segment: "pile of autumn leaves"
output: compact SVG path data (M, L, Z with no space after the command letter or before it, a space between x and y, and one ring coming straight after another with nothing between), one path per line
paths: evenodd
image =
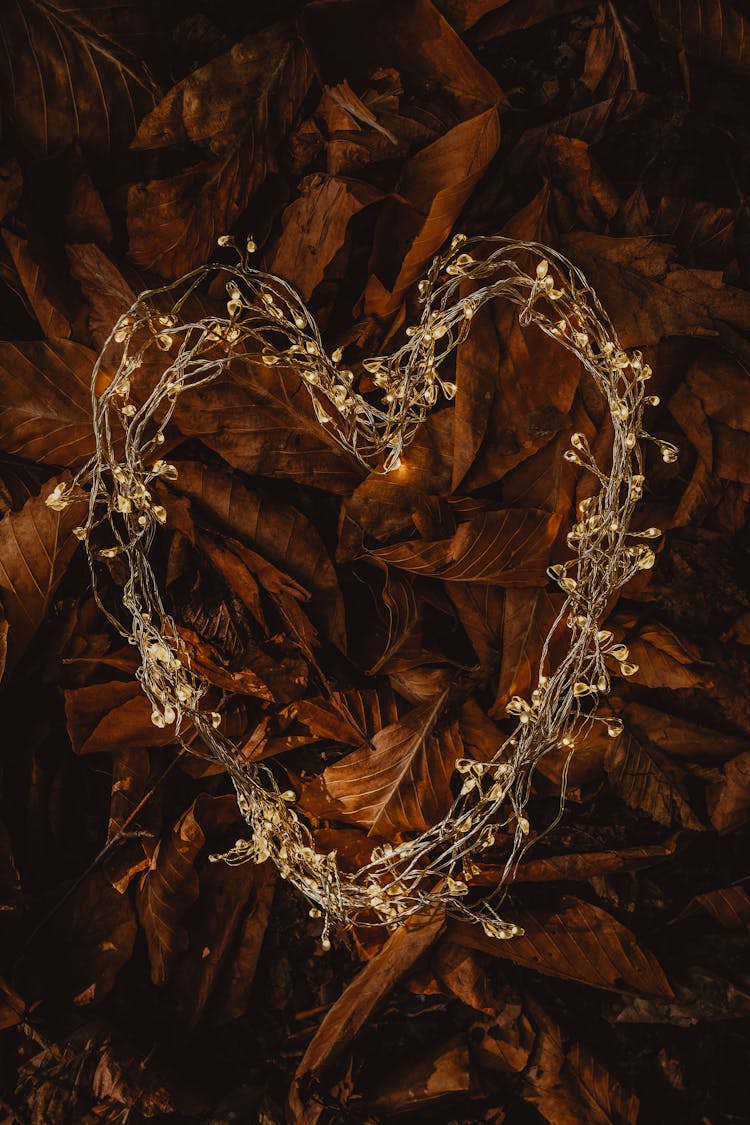
M678 49L709 114L720 115L728 153L740 132L720 95L748 66L716 21L742 18L719 0L699 28L685 5L657 0L625 19L612 4L575 5L572 16L464 0L307 4L300 22L268 20L239 36L204 14L173 18L164 5L74 14L20 0L7 21L9 137L0 164L6 342L0 343L0 564L7 752L3 767L0 875L10 923L1 1014L9 1053L4 1099L35 1123L114 1120L121 1113L203 1119L245 1075L215 1077L234 1043L260 1058L269 1120L317 1121L360 1110L379 1121L408 1108L441 1120L501 1122L522 1101L550 1122L634 1123L644 1094L660 1120L720 1094L695 1090L691 1051L671 1028L746 1027L748 894L741 841L750 817L750 715L745 696L750 599L736 555L745 550L750 420L746 389L750 319L744 209L700 193L710 173L690 154L672 188L654 161L622 167L619 152L677 128L652 84L658 62L679 86ZM682 449L678 465L648 464L642 523L666 529L656 568L631 585L607 622L640 669L605 705L626 724L620 739L592 738L576 749L564 824L523 861L510 911L526 936L503 943L435 916L395 934L353 935L325 961L315 940L320 926L266 868L211 866L207 856L242 834L238 809L221 770L152 726L131 649L106 629L72 533L81 512L46 508L44 496L92 453L89 372L113 322L142 288L205 262L224 230L255 234L264 267L292 281L314 310L330 343L356 359L392 347L408 318L413 286L448 235L460 227L550 242L585 270L627 347L642 347L654 371L652 429ZM500 308L482 311L456 361L456 402L430 416L396 475L369 478L323 431L295 379L261 365L232 373L180 403L169 441L180 475L161 498L170 515L154 561L195 666L228 701L225 725L248 759L274 762L312 819L318 845L356 866L380 842L429 826L446 811L456 757L491 755L502 738L506 700L533 687L535 661L559 606L546 567L567 557L565 537L585 483L562 455L575 428L606 461L606 412L568 354ZM563 764L550 756L536 776L531 823L554 816ZM521 71L537 53L559 86L497 82L515 56ZM399 1017L418 997L443 998L436 1031ZM651 1022L667 1044L646 1063L637 1052ZM259 1090L235 1094L245 1118L258 1111ZM123 574L113 562L105 593L114 607ZM142 1065L166 1030L176 1046ZM500 851L475 880L492 887ZM402 1055L381 1066L389 1035Z

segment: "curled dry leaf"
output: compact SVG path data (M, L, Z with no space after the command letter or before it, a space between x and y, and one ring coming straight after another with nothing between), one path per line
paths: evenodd
M168 835L159 841L149 867L140 880L137 899L138 915L145 934L153 984L162 985L168 979L180 954L189 947L189 936L182 924L183 915L199 896L200 884L195 862L206 842L207 834L240 818L234 796L212 797L202 793L183 814Z
M594 877L645 869L665 861L675 854L677 847L677 836L672 836L662 844L647 845L581 853L568 853L524 861L519 865L516 876L516 882L548 882L590 879ZM481 872L472 879L472 885L496 886L499 880L500 869L482 865Z

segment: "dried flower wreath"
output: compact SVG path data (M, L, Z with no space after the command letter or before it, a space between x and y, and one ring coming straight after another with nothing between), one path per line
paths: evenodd
M561 746L569 763L576 739L595 722L604 722L613 737L622 729L619 720L594 714L599 698L610 690L611 667L627 677L638 669L601 623L614 593L638 571L653 566L656 527L633 533L630 519L644 488L643 440L655 442L666 462L677 458L675 447L642 430L643 407L659 400L644 393L650 370L639 352L625 353L598 299L579 270L553 250L534 243L457 235L418 287L422 310L419 324L406 329L407 342L395 352L364 362L379 394L375 403L356 390L354 372L342 368L340 350L327 355L314 319L297 293L284 280L251 268L252 240L240 251L228 236L218 242L235 250L236 262L199 268L173 284L143 293L115 326L93 370L92 395L96 453L70 486L58 485L46 501L56 510L85 497L89 514L76 533L85 544L98 603L140 655L138 678L152 705L155 726L175 725L175 738L185 745L186 731L196 732L205 751L225 766L236 788L239 806L252 834L221 857L231 863L272 859L283 875L311 900L313 916L323 916L322 946L330 948L330 923L395 926L426 907L440 905L451 915L479 921L488 935L508 939L521 931L499 913L519 860L534 840L526 811L534 768L545 754ZM513 696L506 708L517 724L490 761L458 760L457 794L445 818L417 835L375 848L368 863L352 873L342 869L335 853L317 853L311 829L295 808L295 792L282 790L271 767L245 761L222 729L222 715L200 706L207 686L194 671L174 620L166 610L148 555L155 535L169 514L153 497L154 482L178 477L178 468L155 456L180 395L214 380L230 364L261 362L295 371L309 391L319 423L370 470L389 473L440 394L451 400L457 387L440 376L441 365L466 336L477 309L499 296L520 306L520 324L535 326L578 357L606 400L613 423L610 473L597 466L584 434L574 433L564 457L593 473L599 489L578 505L578 519L567 536L574 557L548 571L567 597L542 650L537 685L528 699ZM99 598L98 575L103 559L124 561L122 600L128 624L111 615ZM480 899L470 887L476 857L497 843L506 846L504 866L497 887ZM218 275L226 277L226 315L195 317L197 288ZM571 635L567 653L556 668L549 668L548 644L564 618ZM114 350L117 368L102 393L102 376ZM147 374L147 391L135 398L130 382Z

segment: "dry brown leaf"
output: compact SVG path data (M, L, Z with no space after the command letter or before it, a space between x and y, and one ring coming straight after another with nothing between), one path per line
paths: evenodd
M700 654L693 648L688 648L671 630L661 625L643 627L636 637L628 641L630 657L639 669L632 677L634 681L646 687L655 688L684 689L705 686L705 676L692 668Z
M346 262L336 269L336 258L345 246L349 222L367 208L383 198L383 194L367 184L353 180L316 173L300 182L299 186L302 194L284 211L281 235L274 251L270 269L294 285L305 300L309 300L316 289L332 272L334 281L346 274Z
M569 853L524 861L518 866L515 877L516 882L552 882L562 880L578 881L621 872L645 869L665 861L675 855L677 850L677 837L672 836L662 844L617 848L606 851L583 853ZM472 878L472 885L491 886L498 884L502 869L482 865L480 873Z
M318 816L352 822L370 830L371 834L387 835L394 832L426 829L445 814L451 802L450 780L456 759L464 753L458 724L454 722L436 734L434 729L445 701L444 693L434 700L415 708L400 720L379 730L366 745L327 767L316 781L306 786L301 799L304 805Z
M333 86L346 77L357 95L373 73L387 66L397 71L405 85L430 83L433 89L445 91L438 137L410 157L401 168L396 188L399 200L384 206L376 225L373 254L364 299L365 313L384 317L394 312L452 229L455 219L499 147L500 133L497 105L500 95L496 84L429 0L367 0L354 6L338 1L308 5L305 14L306 35L323 81ZM354 58L347 44L357 43Z
M170 745L176 741L173 729L155 727L151 720L152 705L136 680L98 683L68 690L64 693L68 734L75 753L82 754Z
M679 249L682 259L689 265L704 269L723 269L732 258L735 252L734 235L734 213L730 208L703 201L697 201L677 196L662 196L658 210L654 217L654 229L656 233L663 234Z
M499 588L481 584L463 583L451 583L446 588L446 592L454 606L459 619L473 647L481 666L488 667L495 665L498 661L502 635L504 602L506 594Z
M353 458L344 452L317 421L307 393L296 376L291 377L278 368L246 364L204 388L191 392L177 411L176 424L185 436L198 437L232 466L248 474L285 478L335 494L348 494L364 474Z
M486 583L516 587L545 585L550 546L559 527L560 517L535 509L507 509L496 511L486 511L461 524L452 538L435 542L412 540L370 550L369 555L391 565L419 574L451 581Z
M12 455L52 465L76 466L86 460L94 450L91 408L91 371L97 355L88 348L69 339L12 342L0 341L0 393L3 403L0 413L0 448Z
M131 256L139 266L174 278L209 259L219 235L227 233L274 166L276 149L288 130L308 88L311 76L306 50L286 21L249 35L223 55L200 67L178 83L142 122L133 143L135 148L152 152L170 148L187 154L182 170L173 176L133 186L128 195L128 223Z
M343 561L358 557L364 546L363 533L381 542L413 535L415 527L429 523L440 528L436 536L456 528L443 497L450 491L451 468L450 455L454 418L453 411L444 411L429 417L405 455L400 469L386 478L379 474L371 474L347 497L342 513L339 532L338 557Z
M19 968L21 991L26 998L54 997L80 1008L100 1003L111 992L118 974L131 957L138 928L131 899L115 891L103 871L89 872L77 885L57 888L32 904L29 920L38 931L28 946L30 953L44 939L45 956L29 956ZM61 890L70 893L61 904Z
M112 150L119 151L130 141L143 114L154 104L156 89L143 62L123 46L123 40L140 35L144 41L158 42L161 22L158 11L131 2L113 9L85 0L74 9L57 0L42 3L35 0L16 0L6 8L2 41L3 64L0 68L0 87L9 115L26 148L38 157L60 152L79 139L86 151L105 158Z
M194 512L207 516L223 531L243 540L309 591L311 612L316 615L328 636L344 652L346 647L344 607L336 573L318 532L301 512L256 489L246 486L227 473L193 462L182 462L179 468L178 486L181 493L189 498Z
M236 866L209 864L201 868L199 896L190 916L188 949L177 965L173 981L174 1009L177 1036L187 1036L205 1015L211 1015L210 1006L222 975L234 969L232 983L239 993L232 998L231 1011L241 1014L243 996L246 1000L251 986L268 918L268 888L273 888L274 880L267 866L248 863ZM239 938L242 945L241 967L233 955L233 947ZM258 895L265 906L259 907Z
M290 1118L294 1125L314 1125L320 1115L321 1108L311 1095L316 1081L325 1069L345 1051L373 1012L398 982L431 947L443 928L444 920L440 913L424 916L416 916L392 934L379 952L363 967L326 1014L296 1070L289 1098Z
M110 258L100 247L93 243L70 244L66 249L71 275L80 286L88 308L88 331L96 348L102 348L112 331L113 326L122 314L126 312L136 300L136 292Z
M749 33L746 15L740 8L726 0L701 0L697 5L688 0L649 0L649 4L661 37L664 41L697 57L742 75L750 73L750 51L745 44Z
M523 1098L535 1106L550 1125L579 1125L584 1121L593 1125L636 1125L640 1101L605 1069L585 1046L576 1041L569 1045L561 1029L536 1001L528 999L527 1006L536 1034L536 1040L523 1088Z
M206 842L206 834L239 818L235 797L230 795L218 797L201 794L179 819L170 833L159 841L149 867L140 880L137 898L138 913L146 938L153 984L163 985L173 971L178 955L189 947L189 934L182 924L183 915L199 896L200 884L195 862Z
M394 281L389 285L383 282L387 264L375 257L374 272L365 290L364 309L371 316L388 316L396 310L444 242L461 210L498 150L500 142L500 128L498 110L493 106L475 117L461 123L410 159L403 169L398 185L398 194L410 202L409 210L385 207L376 232L376 240L391 250L394 225L399 240L409 246Z
M706 270L688 270L674 263L674 252L667 246L644 237L622 238L579 232L563 236L563 249L584 271L617 326L619 338L625 347L654 345L666 337L683 335L705 337L716 335L721 321L742 332L750 326L750 296L743 290L725 284L720 273Z
M496 718L504 716L506 703L513 694L526 695L536 671L532 668L532 654L540 653L543 642L557 618L563 603L562 595L548 593L544 590L534 590L509 588L505 594L502 634L502 661L495 702L489 713Z
M476 32L480 43L533 27L539 24L585 7L584 0L440 0L439 5L453 22L459 17L464 21L462 26L467 28L484 16L488 17Z
M624 84L631 89L638 87L627 36L614 5L599 3L597 10L596 20L587 40L584 70L580 81L592 94L596 93L601 98L612 98Z
M690 759L724 760L738 754L748 748L748 739L743 737L699 725L640 703L627 702L624 713L628 727L632 729L643 739L647 739L657 746L669 756Z
M367 1104L378 1113L396 1114L415 1110L447 1095L465 1093L473 1089L468 1044L462 1037L432 1048L419 1058L407 1060L378 1082L377 1095Z
M602 909L571 896L564 896L559 910L549 911L512 908L512 920L524 929L524 936L506 940L487 937L479 928L467 923L450 923L448 933L450 938L475 949L489 953L542 973L580 982L594 987L670 998L672 992L664 972L653 954L643 947L634 934Z
M253 880L250 903L241 919L236 947L225 972L217 987L212 1012L214 1023L221 1024L237 1019L244 1015L250 1003L252 989L273 901L277 877L273 864L267 863L252 868Z
M557 433L570 425L569 413L581 373L580 363L541 332L519 326L516 308L508 304L500 303L479 313L467 339L458 350L452 489L474 490L499 479L554 438ZM539 378L540 370L555 369L554 380Z
M723 927L730 930L746 930L750 932L750 894L746 888L739 883L731 886L702 893L693 897L675 921L679 921L684 918L704 910Z
M537 164L547 138L554 135L578 138L590 145L596 144L606 136L613 139L633 128L639 117L653 107L653 97L639 91L629 90L575 110L561 118L525 131L506 159L502 172L503 182L509 185L527 176L530 168ZM576 253L566 251L574 261Z
M643 812L658 823L671 827L676 824L689 829L699 831L704 827L689 804L682 770L655 745L627 731L614 741L605 756L604 765L611 785L623 801L632 808Z
M723 768L721 780L709 786L707 793L707 803L710 820L716 830L723 833L739 828L750 820L750 751L745 751L728 761Z
M82 517L83 505L77 501L60 512L52 511L46 504L46 497L60 481L53 479L45 484L39 495L31 497L19 511L8 513L0 522L0 598L8 625L8 649L5 670L7 674L20 659L39 628L50 606L52 599L79 542L71 533ZM69 483L66 477L61 482Z
M15 1026L23 1019L26 1009L26 1005L21 996L8 984L0 978L0 1031Z
M71 336L72 328L70 320L72 303L69 293L65 292L58 273L52 261L45 259L44 249L8 229L3 229L2 236L13 260L19 278L44 337L66 339Z
M333 692L328 696L300 700L293 705L293 715L310 730L315 739L327 739L347 745L360 745L385 727L398 721L398 708L391 689L379 688L368 691Z
M705 349L694 360L684 381L669 401L669 410L705 463L715 474L725 479L743 481L748 477L747 457L750 447L747 436L750 432L750 411L747 404L747 389L750 381L747 372L738 362L711 349Z
M581 230L605 232L620 209L620 200L614 187L596 160L592 157L587 143L577 138L552 133L547 137L544 148L544 161L546 176L552 186L557 227L560 231Z

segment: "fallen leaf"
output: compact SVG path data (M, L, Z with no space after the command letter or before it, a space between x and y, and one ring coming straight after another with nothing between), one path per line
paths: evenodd
M721 781L709 786L707 793L707 803L710 820L714 828L720 832L727 832L742 826L750 819L750 751L745 751L728 761L723 768Z
M88 348L71 340L59 339L40 341L0 342L0 389L5 405L0 414L0 448L13 455L55 466L75 466L86 460L94 450L95 444L92 429L91 394L91 372L97 355Z
M585 1046L576 1041L568 1045L561 1029L535 1001L527 1001L536 1034L536 1041L523 1087L523 1098L534 1105L550 1125L577 1125L584 1120L595 1125L635 1125L639 1111L639 1100L606 1070Z
M351 822L369 829L372 834L388 834L394 831L424 830L446 813L452 801L450 781L456 759L463 754L463 745L456 722L434 734L434 728L446 699L444 693L436 699L415 708L399 721L383 728L373 735L369 743L326 768L317 780L304 788L302 803L317 815Z
M184 914L200 895L200 882L194 863L206 842L206 834L239 818L236 799L230 795L215 798L202 793L179 819L170 833L159 841L149 867L140 880L137 898L138 915L145 934L153 984L163 985L172 972L179 954L189 947L189 935L182 923Z
M694 896L674 921L679 921L686 917L705 911L723 927L730 930L750 931L750 893L740 883L731 886L720 888Z
M178 483L181 494L189 497L193 509L209 517L224 531L248 543L283 571L288 573L311 593L311 611L317 615L328 636L344 652L346 648L344 608L335 570L316 530L301 512L241 483L233 477L217 469L212 469L194 462L181 462L179 469Z
M381 1004L397 983L410 971L417 960L430 949L443 928L444 918L437 912L427 916L416 916L393 933L383 947L360 971L327 1012L296 1070L289 1097L290 1116L295 1125L313 1125L318 1120L322 1109L312 1094L317 1080L324 1070L341 1056L375 1009Z
M452 940L545 974L578 981L591 986L616 991L630 991L648 996L671 997L672 992L664 972L653 954L643 947L634 934L602 909L571 896L564 896L558 911L534 911L512 907L512 920L524 930L524 935L506 940L487 937L479 928L467 923L451 923L447 934Z
M97 683L65 691L65 704L68 734L75 754L83 754L171 745L176 741L174 730L170 728L157 728L151 721L152 706L137 680Z
M227 232L273 168L277 147L288 131L309 85L311 75L306 52L290 24L284 22L256 31L176 84L141 123L132 146L150 152L173 148L184 153L182 169L174 175L134 185L128 194L128 223L131 256L139 266L173 278L208 260L218 237Z
M460 1040L432 1048L421 1058L404 1062L385 1078L378 1081L378 1092L369 1104L376 1112L396 1114L413 1110L448 1095L468 1092L472 1087L469 1060L469 1049L466 1041Z
M382 194L367 184L347 179L315 173L299 184L302 194L284 211L282 232L275 249L271 266L272 270L293 284L305 300L309 300L319 285L326 279L329 269L335 266L336 257L345 245L348 225L353 218L383 198ZM345 274L345 269L340 269L338 276Z
M740 74L750 73L750 52L746 51L747 23L745 14L727 0L705 0L697 9L685 0L649 0L649 5L661 36L664 41L691 54Z
M113 17L112 10L87 2L75 10L57 2L39 3L34 0L15 0L6 13L3 40L4 67L0 67L3 95L8 112L27 149L37 156L58 153L79 139L85 150L102 157L120 149L131 139L143 114L153 105L156 89L142 60L134 56L122 43L122 33L157 33L161 21L143 7L131 3Z
M698 832L704 827L693 811L688 801L683 772L663 751L646 739L640 739L628 731L614 740L605 757L604 764L611 786L624 802L632 808L642 811L658 823L670 827L676 824Z
M550 549L559 525L559 517L537 510L508 509L484 512L460 525L452 539L433 542L413 540L371 550L369 555L388 564L419 574L441 578L445 581L478 582L510 586L540 586L545 584Z
M39 495L30 497L19 511L8 513L0 522L0 597L8 624L8 651L5 675L17 664L39 628L50 606L52 599L79 542L71 533L83 515L83 505L79 502L72 503L61 512L51 510L46 504L46 498L59 483L69 484L68 478L49 480Z
M720 323L724 322L742 332L750 325L750 299L744 291L725 284L720 273L703 270L688 270L674 263L674 253L671 248L644 237L618 238L580 232L564 236L564 250L584 270L617 327L619 338L625 347L652 345L669 336L683 335L705 337L716 335Z

